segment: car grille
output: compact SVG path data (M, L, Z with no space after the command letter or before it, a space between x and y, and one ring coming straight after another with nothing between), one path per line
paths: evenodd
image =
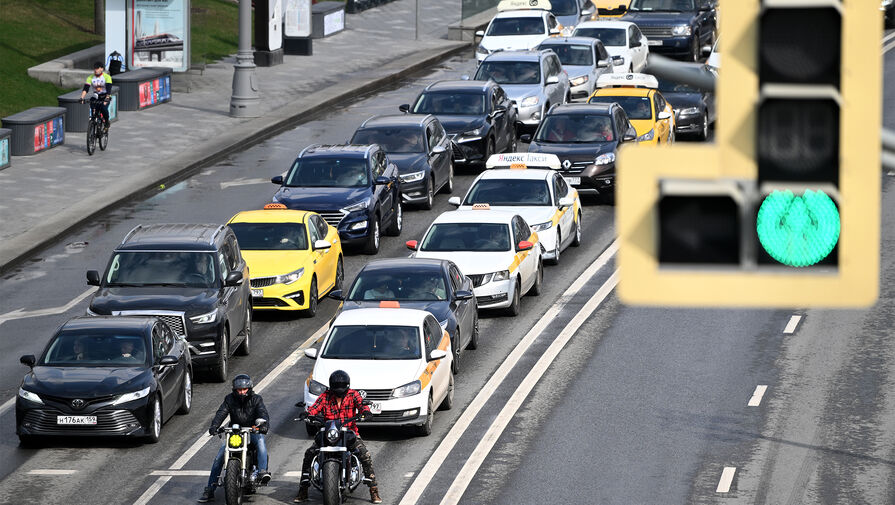
M251 279L251 288L261 288L270 286L276 284L276 275L271 277L260 277Z
M595 162L591 158L590 160L576 161L571 161L571 165L567 169L563 161L562 169L559 171L564 174L576 174L580 173L588 166Z
M619 16L625 13L627 10L617 7L615 8L598 8L597 11L600 16Z
M253 307L287 307L288 303L278 298L268 298L259 297L255 298L252 298L252 303Z
M90 398L79 398L85 403L81 410L86 407L95 404L110 401L114 399L116 395L106 395L106 396ZM53 402L65 405L69 408L71 408L71 401L76 398L70 397L60 397L41 394L41 397L48 402Z
M478 274L476 275L470 275L468 276L472 282L474 287L478 287L482 285L482 282L486 274Z
M391 399L392 389L365 389L366 395L364 398L365 400L374 401L383 401Z
M46 409L40 410L34 409L26 412L22 422L30 424L30 429L48 433L93 432L120 432L129 431L134 428L127 425L140 424L130 411L122 410L101 410L88 414L97 416L97 425L57 425L57 415L71 415L60 411Z
M671 26L640 26L641 32L649 39L658 39L669 38L673 36Z
M327 223L332 226L337 227L346 214L340 211L336 211L334 212L317 212Z
M129 310L127 311L113 312L113 315L130 316L145 316L156 317L165 322L176 335L187 337L184 314L175 312L161 313L155 312L151 310Z

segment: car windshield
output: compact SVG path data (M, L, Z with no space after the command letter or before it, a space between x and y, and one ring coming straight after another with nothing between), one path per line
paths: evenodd
M589 66L593 65L593 51L592 46L587 45L557 44L542 44L538 49L549 49L558 55L562 65L567 66Z
M106 275L106 283L108 287L125 286L174 286L208 288L216 286L215 259L213 253L201 252L167 251L123 251L114 254Z
M417 359L421 358L419 330L416 326L407 326L366 325L362 326L335 326L323 350L321 357L328 359L384 360L404 360Z
M478 116L485 114L485 95L481 93L436 92L435 92L429 92L421 94L412 111L417 114L472 115Z
M541 35L546 33L545 25L541 17L517 17L515 18L497 18L493 19L486 35L489 36Z
M487 203L493 206L547 206L552 205L548 186L546 180L516 179L480 179L470 190L464 201L464 205L472 205L478 203Z
M577 4L577 0L551 0L551 12L556 16L565 16L578 15Z
M56 336L40 359L37 364L45 366L88 367L92 366L145 367L150 365L151 356L147 349L144 336L136 334L116 334L79 332L63 332Z
M510 251L510 243L509 228L507 224L499 223L440 223L433 225L423 240L420 247L421 251L441 252L456 251L483 251L487 252Z
M588 37L599 39L605 47L622 46L627 46L626 33L625 29L611 28L594 28L582 27L577 29L573 32L573 36Z
M296 160L290 170L284 185L291 187L363 187L370 184L366 167L367 163L365 159L357 158L313 157Z
M351 141L352 144L380 144L388 153L420 153L425 151L423 144L423 131L421 127L375 127L371 128L365 128L357 131Z
M701 93L701 91L686 84L670 81L665 79L657 78L658 82L658 89L663 92L676 93Z
M688 11L695 10L695 6L693 0L632 0L628 10L633 11Z
M491 79L500 84L540 84L540 62L532 61L485 61L480 66L475 75L475 80L480 80L484 81Z
M447 299L447 293L444 277L441 271L433 269L424 270L418 269L409 271L405 268L379 272L363 271L359 274L352 287L347 299L351 301L375 301L392 300L402 302L425 301L443 301Z
M546 116L535 137L536 142L547 143L583 143L610 142L616 140L613 131L611 117L607 115L587 114L557 114Z
M243 250L308 250L308 241L305 226L300 223L230 223L230 227L236 234L239 246Z
M618 103L625 111L629 119L633 120L642 119L651 119L652 115L649 97L625 96L595 96L590 98L589 103Z

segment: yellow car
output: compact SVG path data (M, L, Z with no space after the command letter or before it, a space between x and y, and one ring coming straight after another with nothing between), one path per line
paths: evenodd
M263 210L243 211L232 217L228 224L235 234L240 248L249 268L253 310L300 310L310 317L317 313L318 298L335 289L340 289L344 278L342 248L337 229L327 224L320 215L313 212L287 209L284 204L266 204Z
M669 145L675 141L675 120L673 108L664 98L658 90L658 83L654 76L644 74L628 73L626 74L604 74L598 80L597 85L598 89L590 96L588 103L618 103L625 111L638 136L637 141L642 145Z
M596 20L600 18L607 18L620 17L626 13L631 0L591 0L596 10L594 14L592 15L591 20Z

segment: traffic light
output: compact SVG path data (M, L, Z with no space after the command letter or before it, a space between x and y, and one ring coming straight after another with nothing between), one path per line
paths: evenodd
M878 294L880 203L881 56L878 50L882 25L879 12L863 3L838 0L722 0L723 65L717 82L718 118L714 145L676 144L668 149L627 146L618 157L617 224L619 239L620 296L626 303L671 306L855 307L873 304Z

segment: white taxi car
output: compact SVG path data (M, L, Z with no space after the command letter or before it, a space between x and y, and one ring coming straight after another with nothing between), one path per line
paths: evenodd
M444 212L434 220L420 242L413 240L406 242L407 247L414 251L411 257L448 259L454 262L473 282L474 292L479 309L505 308L509 314L515 316L520 312L522 294L540 294L543 279L542 248L537 235L520 215L492 209L486 204L478 204L469 211L452 211Z
M431 432L435 409L449 410L453 405L454 379L451 369L452 352L449 335L428 311L400 308L398 302L382 301L379 308L363 308L340 313L333 322L318 351L314 348L305 349L305 355L315 361L313 369L305 384L304 399L306 405L312 405L327 388L329 375L336 370L345 370L351 379L350 386L370 402L372 418L361 423L383 426L415 426L420 434L427 435Z
M476 51L477 63L481 63L489 54L499 51L514 50L532 50L547 38L560 34L563 28L550 10L552 6L548 0L502 0L497 7L498 12L485 30L476 32L476 36L482 37Z
M526 222L531 224L532 231L537 232L544 250L543 258L553 264L558 264L562 250L570 246L579 246L581 242L581 225L582 207L578 193L558 171L560 164L557 155L536 153L504 153L491 156L485 167L497 169L484 171L474 181L464 198L453 197L447 201L461 210L471 210L475 204L489 204L491 208L521 215Z

